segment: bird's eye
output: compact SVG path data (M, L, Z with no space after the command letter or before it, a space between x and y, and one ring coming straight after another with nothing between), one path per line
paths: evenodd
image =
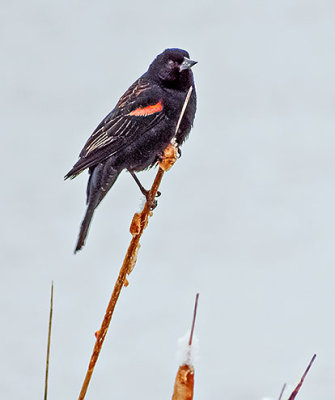
M168 62L168 66L169 68L173 68L175 64L176 63L172 60L169 60Z

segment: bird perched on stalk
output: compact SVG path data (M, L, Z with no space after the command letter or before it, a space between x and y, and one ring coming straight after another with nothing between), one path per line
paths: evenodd
M148 192L140 183L135 173L155 165L173 138L178 146L182 145L191 130L196 110L196 95L191 67L197 62L191 60L188 53L183 49L167 49L156 57L147 70L125 93L120 99L115 107L101 122L87 141L79 156L79 160L66 175L65 179L75 177L83 171L88 168L89 174L87 189L87 210L82 222L75 252L83 247L90 223L96 208L115 182L121 171L125 169L129 171L145 196L148 197ZM193 90L177 132L175 132L180 114L188 91L192 85Z

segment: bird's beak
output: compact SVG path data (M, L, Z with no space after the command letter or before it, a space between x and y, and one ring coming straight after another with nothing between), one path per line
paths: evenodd
M184 61L182 63L179 68L180 72L184 70L189 69L196 64L197 64L197 61L194 61L186 57L184 57Z

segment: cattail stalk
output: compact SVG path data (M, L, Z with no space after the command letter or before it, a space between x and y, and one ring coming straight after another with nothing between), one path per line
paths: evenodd
M176 377L174 386L174 390L172 400L192 400L194 391L194 368L192 364L192 359L191 355L192 351L192 344L195 324L199 294L197 292L195 303L193 317L192 326L190 335L189 340L187 344L187 350L185 356L185 358L179 368Z
M143 209L140 213L136 213L133 218L130 228L132 238L117 279L103 320L100 329L95 333L96 340L89 364L79 397L79 400L84 400L92 374L97 361L106 335L109 327L116 304L123 287L128 285L127 276L132 272L137 260L137 256L140 245L140 239L144 230L148 223L149 216L152 216L152 206L165 171L171 168L177 158L177 148L174 141L165 149L163 159L159 163L159 168ZM178 130L189 100L192 91L192 87L190 87L184 102L175 131L175 135Z

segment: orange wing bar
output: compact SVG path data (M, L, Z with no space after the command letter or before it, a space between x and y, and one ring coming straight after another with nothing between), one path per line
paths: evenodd
M146 116L154 114L158 112L162 111L163 108L161 100L158 103L141 108L137 108L131 112L130 113L129 115L132 116Z

